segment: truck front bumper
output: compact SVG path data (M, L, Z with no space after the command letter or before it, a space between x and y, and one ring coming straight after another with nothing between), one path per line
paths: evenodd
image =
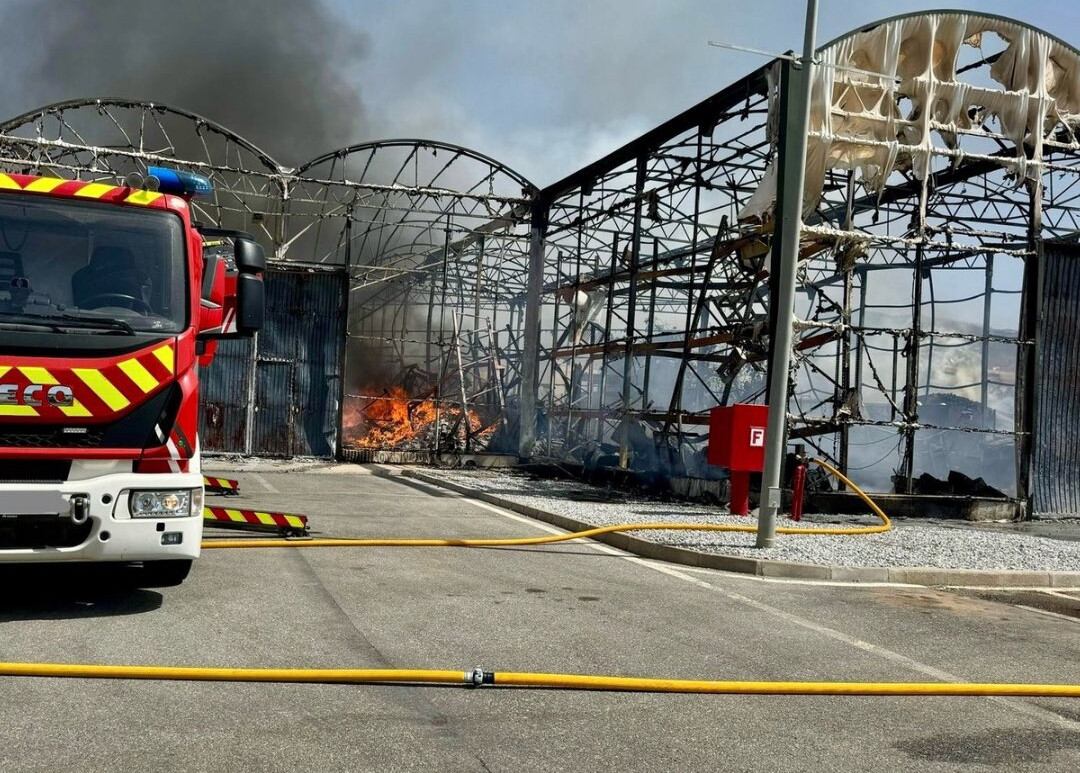
M119 473L57 483L0 483L0 531L15 518L33 519L66 518L66 514L29 516L12 510L27 496L38 494L59 494L66 499L83 494L89 501L89 529L81 543L68 546L12 547L0 542L0 562L117 562L171 559L193 559L199 557L203 526L200 496L190 517L132 518L129 511L129 492L135 490L202 489L202 475L197 473L143 474Z

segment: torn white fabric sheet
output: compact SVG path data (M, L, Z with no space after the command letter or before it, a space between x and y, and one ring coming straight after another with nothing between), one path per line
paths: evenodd
M804 213L812 212L819 202L828 169L855 170L857 181L870 192L880 193L895 170L910 169L919 180L927 178L935 155L948 156L956 164L961 158L959 137L965 132L979 132L984 123L998 124L1000 134L1013 143L1017 154L1001 161L1021 180L1041 175L1044 143L1063 132L1069 145L1080 148L1075 134L1080 130L1080 57L1077 52L1038 30L1004 19L964 13L931 13L894 19L847 37L821 51L813 74L804 205ZM983 47L994 34L1005 46L995 61L982 69L984 83L957 80L957 62L963 46ZM741 221L770 220L776 197L777 160L775 153L760 183L738 216ZM775 71L769 74L770 129L779 122Z

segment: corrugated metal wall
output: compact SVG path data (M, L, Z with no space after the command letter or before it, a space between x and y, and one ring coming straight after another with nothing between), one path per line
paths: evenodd
M211 368L203 374L202 413L200 427L203 448L208 451L273 456L306 456L329 457L336 455L342 366L341 349L345 331L345 274L337 271L271 270L266 275L267 311L265 324L254 346L248 341L224 342Z
M1041 305L1042 316L1038 338L1036 397L1036 419L1033 461L1033 512L1041 514L1080 514L1080 485L1077 481L1077 469L1080 462L1080 246L1046 243L1041 266L1043 272Z
M199 435L201 447L204 451L243 453L246 448L246 429L249 399L249 390L251 362L254 348L252 339L220 341L211 367L200 370L200 412Z

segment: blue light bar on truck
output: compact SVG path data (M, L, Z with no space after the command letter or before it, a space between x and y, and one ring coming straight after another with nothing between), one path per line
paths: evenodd
M184 196L201 196L213 194L213 186L209 179L201 175L165 167L150 166L147 170L148 176L158 179L158 190L163 193Z

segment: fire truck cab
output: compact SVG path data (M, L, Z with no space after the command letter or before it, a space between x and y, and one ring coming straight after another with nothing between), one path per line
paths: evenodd
M199 554L203 519L203 491L197 431L199 367L209 365L219 339L253 335L263 320L265 253L248 234L199 228L193 221L192 198L212 190L206 177L154 166L118 185L0 173L0 562L137 562L138 584L148 587L180 584Z

